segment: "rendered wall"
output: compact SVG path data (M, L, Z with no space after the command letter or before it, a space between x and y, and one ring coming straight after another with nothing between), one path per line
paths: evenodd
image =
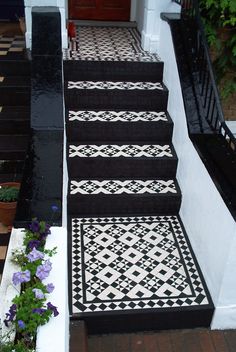
M212 324L212 328L236 328L236 224L209 175L206 169L188 136L186 121L181 89L169 25L165 22L161 20L160 31L160 40L158 49L158 53L164 62L164 82L167 86L169 90L168 110L174 123L173 143L179 159L177 174L177 178L182 192L183 198L180 213L189 238L198 261L213 299L216 309Z

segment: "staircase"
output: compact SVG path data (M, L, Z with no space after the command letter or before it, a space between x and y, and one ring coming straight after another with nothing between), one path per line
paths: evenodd
M7 46L6 52L0 56L0 183L9 182L21 182L26 154L28 146L28 141L30 130L30 64L25 55L23 47L23 41L20 41L21 37L19 36L15 39L0 36L0 42ZM2 274L5 261L5 256L10 237L10 232L1 225L0 230L0 275Z
M84 320L90 333L130 332L144 330L187 328L210 325L214 308L199 267L178 214L181 203L181 193L176 177L178 159L172 143L173 122L167 111L168 90L163 83L163 62L123 62L81 61L65 61L64 67L65 83L67 149L67 162L69 179L68 192L69 256L70 295L71 299L70 306L71 320Z

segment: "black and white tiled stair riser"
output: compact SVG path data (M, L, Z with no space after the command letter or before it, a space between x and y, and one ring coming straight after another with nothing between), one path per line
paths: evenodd
M69 41L69 49L64 51L64 60L76 60L99 61L115 61L148 62L159 62L159 57L155 54L151 54L144 51L141 47L140 35L135 28L102 27L77 26L77 31L76 38Z
M177 216L150 216L148 217L79 218L72 218L72 297L71 308L74 315L89 317L88 313L92 313L91 318L96 313L102 319L104 313L109 313L112 320L112 314L123 314L131 311L145 313L145 310L155 312L158 316L160 312L177 309L182 310L192 307L211 307L211 300L202 280L202 276L195 261L187 240ZM152 322L154 329L156 323ZM108 314L105 319L109 319Z

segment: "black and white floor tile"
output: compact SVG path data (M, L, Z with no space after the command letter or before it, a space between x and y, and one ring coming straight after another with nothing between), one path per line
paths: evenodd
M145 217L82 218L72 218L72 314L95 312L107 312L146 309L155 309L198 306L209 304L204 287L190 248L177 216L148 216Z
M0 36L0 56L5 56L11 53L11 54L15 53L23 53L23 52L25 48L25 43L24 36L17 36L9 37L1 35Z
M140 121L147 122L168 121L167 116L165 112L145 111L138 111L140 112L132 111L110 111L112 110L102 111L75 111L69 110L69 121L74 121L85 122L89 121L110 122L136 122Z
M144 51L141 46L140 36L136 28L106 27L77 26L76 38L69 41L69 49L64 51L64 60L78 60L101 61L131 61L154 62L160 61L158 55Z
M69 157L73 158L74 157L107 157L137 157L135 158L144 157L155 157L159 158L164 157L173 157L171 149L169 145L125 145L127 144L121 145L108 145L102 144L104 145L69 145Z
M111 194L115 195L128 194L165 194L172 193L176 194L177 190L176 185L174 180L118 180L70 180L70 194L73 195L77 194L86 195Z
M68 89L76 89L80 90L87 89L101 89L116 90L114 89L123 90L137 90L135 89L142 90L163 90L163 86L161 83L157 82L130 82L124 81L126 82L104 81L68 81Z

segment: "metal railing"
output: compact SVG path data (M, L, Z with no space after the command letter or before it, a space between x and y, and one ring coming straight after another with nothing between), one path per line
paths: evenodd
M222 135L228 143L232 150L236 152L236 139L226 124L223 113L220 101L218 89L216 83L208 46L204 30L204 27L201 19L199 5L197 0L171 0L181 5L181 17L185 23L189 23L194 30L194 36L195 40L185 40L188 46L188 50L191 54L191 64L193 72L197 77L198 91L201 98L201 107L206 119L213 130L214 131Z

